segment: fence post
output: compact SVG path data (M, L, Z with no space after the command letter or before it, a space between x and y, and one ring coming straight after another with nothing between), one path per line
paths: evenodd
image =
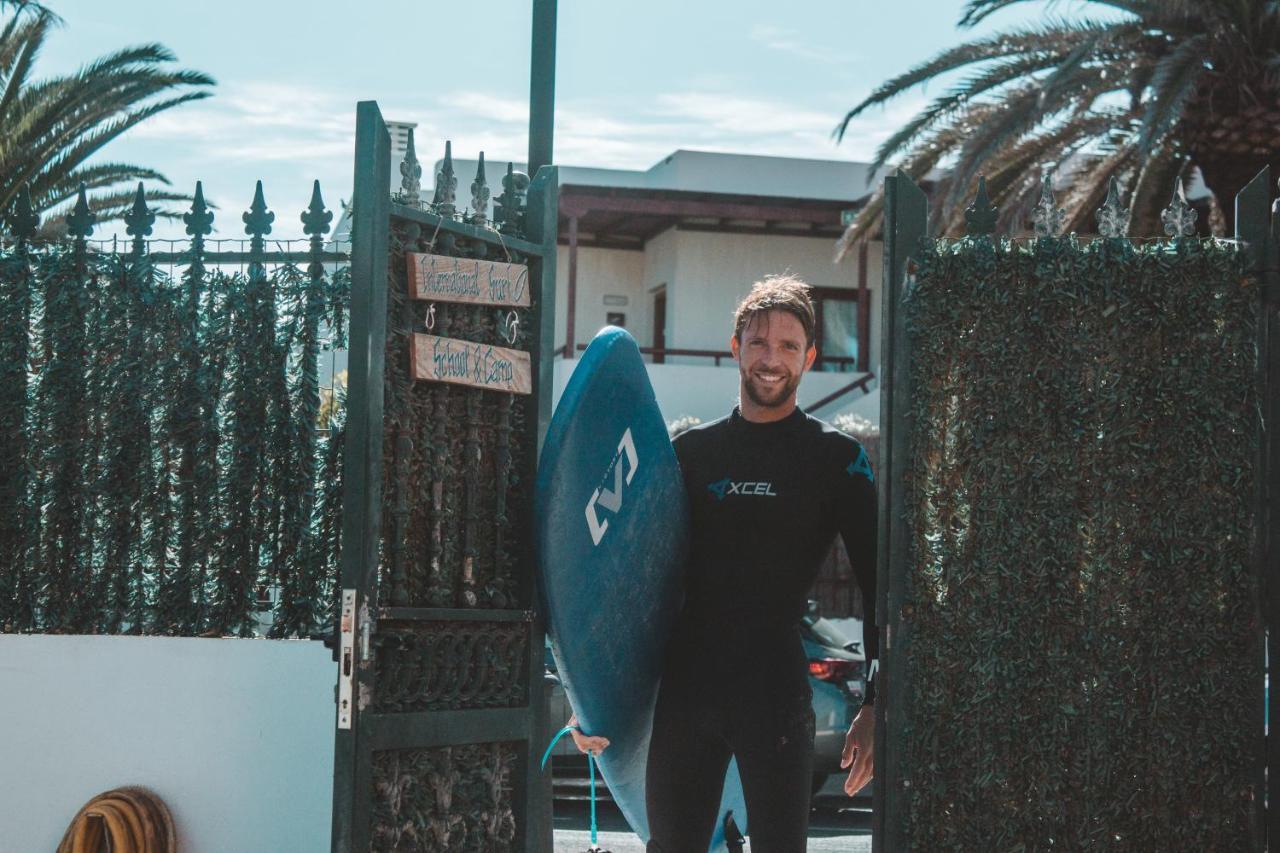
M388 289L389 231L390 137L375 101L358 103L355 160L356 185L353 200L352 267L347 432L345 438L341 589L374 590L378 564L381 521L385 345ZM333 851L368 850L370 845L369 797L353 793L372 789L371 752L357 749L358 720L349 728L336 730L335 779L352 779L352 785L334 784ZM355 654L353 659L355 695L372 679L364 654ZM341 636L341 607L335 615L335 635ZM373 603L360 601L356 605L366 613Z
M538 170L529 187L526 217L528 240L543 245L543 255L529 257L529 283L535 297L537 329L531 349L531 370L541 391L536 419L530 418L522 440L528 447L536 447L539 454L550 419L554 369L554 345L559 176L556 166L544 166ZM542 774L533 755L523 756L524 796L528 798L528 806L523 810L528 820L526 850L550 851L552 847L552 782L550 773ZM535 749L548 730L547 690L544 684L544 664L541 655L534 654L529 673L529 701L533 705L531 749ZM524 600L534 601L538 617L531 628L530 641L535 650L543 647L545 627L538 596L533 587L536 571L535 556L531 549L522 555L522 563L530 568L519 577Z
M907 850L905 837L912 782L903 770L910 676L907 662L909 627L903 608L907 591L907 526L904 522L904 480L912 428L910 372L911 342L902 303L906 290L907 261L916 254L927 231L928 209L926 196L904 171L885 178L884 250L883 255L884 311L882 319L881 399L882 453L880 460L876 622L880 639L880 670L877 676L875 780L874 784L873 853L900 853Z
M1269 170L1265 168L1235 198L1235 237L1244 244L1250 271L1257 275L1262 292L1257 333L1258 358L1257 387L1260 402L1265 413L1268 388L1267 292L1272 268L1271 258L1269 210ZM1264 417L1263 436L1258 449L1255 507L1258 535L1254 546L1255 574L1259 587L1262 623L1259 627L1263 642L1274 629L1276 610L1274 602L1275 590L1268 567L1267 514L1268 492L1266 479L1267 461L1266 437L1269 420ZM1260 745L1258 765L1255 770L1257 832L1260 839L1280 838L1274 827L1278 812L1275 807L1263 809L1268 785L1265 776L1266 768L1276 764L1272 759L1275 738L1265 738ZM1276 803L1275 795L1280 791L1280 780L1272 778L1270 782L1271 795L1269 802ZM1258 720L1255 728L1259 737L1263 737L1263 720Z
M1280 259L1280 201L1271 204L1267 264L1262 295L1262 314L1259 334L1261 347L1259 351L1265 365L1264 392L1261 398L1264 416L1260 514L1263 522L1259 537L1262 543L1261 564L1268 572L1267 624L1276 628L1271 632L1270 660L1275 661L1280 652L1280 592L1280 492ZM1280 850L1280 736L1273 732L1268 747L1268 777L1270 782L1267 842ZM1280 721L1280 691L1269 693L1268 721Z

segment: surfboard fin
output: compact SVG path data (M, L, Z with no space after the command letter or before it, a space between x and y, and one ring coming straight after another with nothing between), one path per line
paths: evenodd
M724 821L724 837L729 853L743 853L745 846L746 840L733 818L733 811L729 810L726 814Z

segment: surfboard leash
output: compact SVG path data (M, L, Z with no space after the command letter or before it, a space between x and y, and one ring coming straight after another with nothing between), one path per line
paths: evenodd
M587 755L590 777L590 816L591 846L586 853L610 853L610 851L603 850L599 847L596 811L596 763L594 755L588 751ZM566 726L555 735L548 746L541 761L541 769L544 773L548 761L555 746L563 736L576 730L581 731L577 726Z

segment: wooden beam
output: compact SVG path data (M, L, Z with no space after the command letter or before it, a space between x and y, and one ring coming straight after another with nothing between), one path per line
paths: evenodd
M858 334L857 371L866 373L869 369L869 357L871 328L870 321L870 293L867 280L868 268L868 245L865 241L859 244L857 263L857 286L859 291L858 310Z
M698 217L786 222L832 224L839 225L839 209L810 208L787 205L783 202L760 203L695 199L658 198L577 193L562 197L562 211L572 218L594 211L680 217Z
M678 222L674 225L679 231L690 232L734 234L765 236L788 236L810 238L838 238L843 232L839 226L810 223L809 230L801 230L780 228L773 226L717 225Z
M644 251L644 243L640 237L598 236L592 237L580 238L578 242L579 248L596 248L635 251ZM559 245L568 246L569 242L566 235L559 240Z
M566 336L565 359L571 359L575 358L575 328L578 239L578 215L570 215L569 222L569 254L568 271Z

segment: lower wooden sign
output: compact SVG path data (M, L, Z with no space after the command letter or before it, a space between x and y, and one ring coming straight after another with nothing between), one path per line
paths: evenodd
M475 342L415 333L410 342L411 376L415 379L450 383L510 393L530 394L532 390L530 355L526 352Z

